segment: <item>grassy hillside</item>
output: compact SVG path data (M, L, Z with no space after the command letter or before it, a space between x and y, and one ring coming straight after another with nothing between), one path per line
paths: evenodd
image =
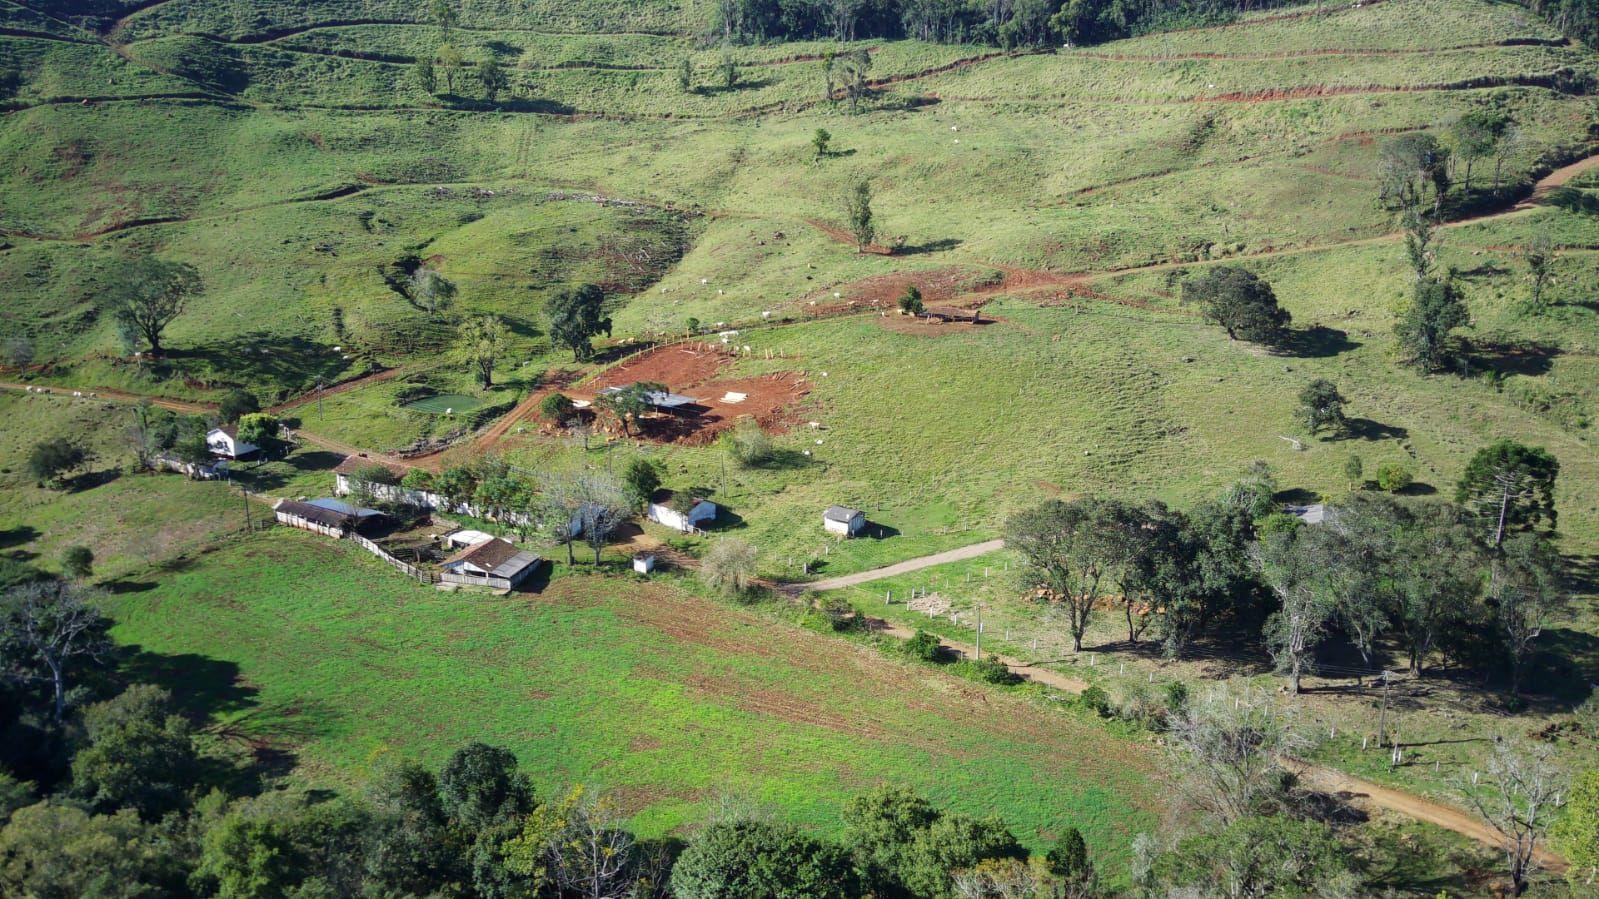
M1132 834L1155 821L1163 805L1152 782L1154 756L1141 744L1107 735L1094 721L1041 711L1024 697L1000 695L929 669L893 661L871 650L707 601L677 588L619 578L559 577L536 597L474 599L416 586L370 559L314 536L282 530L206 554L155 589L117 600L118 640L138 647L144 667L159 678L177 658L203 656L203 680L184 682L186 695L219 715L224 737L295 751L311 778L333 784L365 777L386 757L400 755L437 763L463 741L482 740L513 748L545 796L565 784L585 783L618 791L641 831L654 835L700 819L720 795L738 796L825 831L837 830L843 801L883 781L911 784L944 806L1004 816L1028 844L1042 845L1068 823L1081 827L1099 857L1121 869Z

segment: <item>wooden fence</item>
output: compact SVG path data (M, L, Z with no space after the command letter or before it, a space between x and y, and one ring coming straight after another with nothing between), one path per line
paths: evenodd
M345 534L345 538L364 548L390 566L415 579L424 583L431 584L436 582L435 576L431 573L408 563L404 562L389 554L378 544L358 534L352 533Z

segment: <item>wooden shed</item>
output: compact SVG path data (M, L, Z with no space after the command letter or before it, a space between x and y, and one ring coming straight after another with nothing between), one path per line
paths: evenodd
M519 549L503 539L493 538L472 546L444 560L440 580L447 584L482 586L505 590L513 588L535 570L541 559L537 554Z

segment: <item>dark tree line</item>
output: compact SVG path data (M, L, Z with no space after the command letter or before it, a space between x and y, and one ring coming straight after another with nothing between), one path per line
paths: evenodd
M712 29L717 37L730 42L829 38L836 40L906 37L929 41L982 43L1010 48L1092 44L1158 30L1228 21L1246 10L1290 5L1286 0L1003 0L720 0L715 7Z
M1078 652L1093 622L1103 615L1121 615L1129 646L1152 634L1171 656L1181 657L1200 636L1251 634L1269 651L1297 692L1302 676L1315 672L1318 647L1335 638L1348 642L1373 669L1387 650L1399 654L1419 677L1443 660L1489 678L1502 675L1513 697L1519 696L1537 636L1564 608L1560 560L1546 534L1554 525L1553 491L1559 463L1542 449L1499 440L1476 453L1457 486L1456 503L1359 492L1327 508L1325 521L1308 525L1278 509L1269 472L1260 467L1221 496L1183 512L1153 501L1142 504L1095 496L1070 501L1052 500L1013 516L1006 527L1006 546L1022 555L1024 583L1038 600L1054 608Z

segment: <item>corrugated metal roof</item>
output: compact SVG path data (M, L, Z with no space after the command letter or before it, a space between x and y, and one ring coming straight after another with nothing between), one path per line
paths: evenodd
M834 521L847 523L856 516L863 514L860 510L850 508L837 505L834 505L827 508L824 512L824 519Z

